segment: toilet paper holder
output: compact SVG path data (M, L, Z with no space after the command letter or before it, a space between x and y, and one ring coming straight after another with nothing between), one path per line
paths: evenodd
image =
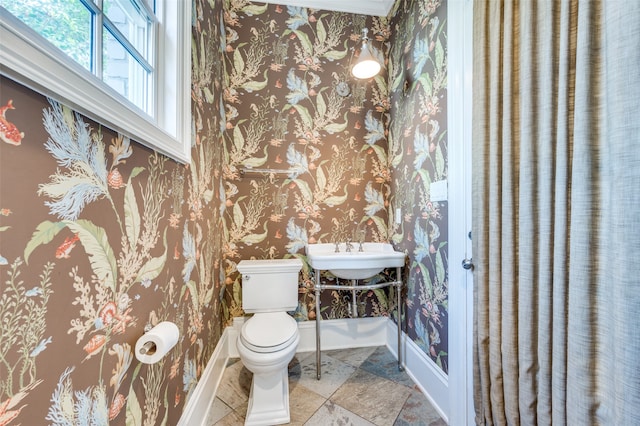
M138 352L142 355L152 355L156 352L157 348L156 344L152 341L148 341L141 346L143 347L140 347Z
M153 364L160 361L178 342L180 334L179 330L176 324L168 321L161 322L145 333L136 341L135 350L135 356L138 361L147 364Z

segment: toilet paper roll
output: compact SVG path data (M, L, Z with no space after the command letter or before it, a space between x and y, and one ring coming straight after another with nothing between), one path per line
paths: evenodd
M164 357L173 346L175 346L179 338L179 328L172 322L165 321L158 324L138 339L135 346L135 357L141 362L147 364L152 364L157 362Z

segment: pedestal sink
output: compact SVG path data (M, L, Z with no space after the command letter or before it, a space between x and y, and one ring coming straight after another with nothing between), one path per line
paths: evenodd
M397 318L402 318L401 306L402 281L401 270L405 262L405 254L394 250L392 245L388 243L368 243L340 243L336 249L336 244L327 243L309 244L306 248L307 259L311 267L315 270L316 324L316 372L318 381L321 376L320 370L321 362L320 322L321 318L320 292L324 290L352 291L352 318L358 317L356 291L367 291L392 286L396 287L396 300ZM394 281L368 283L359 285L357 280L367 279L373 277L384 269L396 267L396 280ZM338 278L352 280L350 285L321 283L321 270L328 270ZM398 368L402 371L401 321L397 321L398 332Z
M306 248L308 262L313 269L320 270L328 270L338 278L349 279L367 279L377 274L386 268L399 267L404 266L405 254L394 250L393 246L388 243L380 243L364 242L362 246L362 251L360 251L360 243L352 243L352 249L347 251L347 243L340 243L336 253L336 244L329 243L309 244Z

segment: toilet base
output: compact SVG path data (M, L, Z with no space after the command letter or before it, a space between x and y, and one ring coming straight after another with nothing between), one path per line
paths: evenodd
M274 425L290 423L289 393L288 370L285 368L271 374L254 374L250 392L248 408L245 420L245 426Z
M247 369L253 373L247 411L245 418L245 425L249 426L285 424L290 422L288 365L295 355L300 338L297 325L294 329L294 334L279 345L272 345L279 349L271 352L257 352L244 345L245 338L243 333L250 322L260 320L255 316L245 323L236 344L241 361Z

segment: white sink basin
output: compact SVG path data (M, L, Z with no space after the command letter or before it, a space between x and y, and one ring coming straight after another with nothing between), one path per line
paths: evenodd
M345 243L339 243L339 252L335 253L335 244L331 243L310 244L306 246L307 259L312 268L318 270L328 270L338 278L349 279L367 279L387 268L404 266L405 254L394 250L392 245L388 243L370 243L364 242L363 251L359 251L359 243L353 243L351 251L347 252Z

